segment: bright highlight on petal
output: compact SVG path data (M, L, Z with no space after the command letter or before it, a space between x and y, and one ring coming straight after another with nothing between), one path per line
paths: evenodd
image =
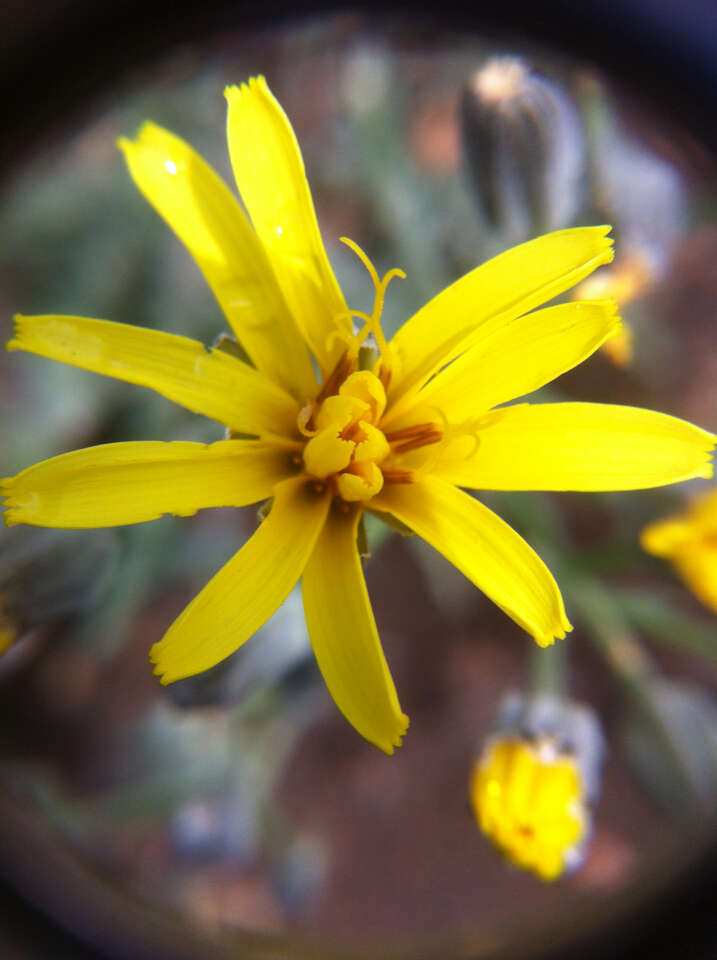
M677 418L646 410L624 406L584 403L559 403L555 404L523 404L494 411L478 434L479 443L471 449L467 438L446 449L443 458L436 463L435 471L451 483L477 489L588 491L643 489L700 477L712 477L711 453L715 445L715 435Z
M298 408L295 400L257 370L219 350L208 350L203 344L183 336L103 320L65 316L15 316L15 336L7 344L7 350L22 350L151 389L192 411L217 420L237 432L260 435L266 432L284 434L293 432Z
M13 478L0 480L0 492L6 499L5 521L8 526L19 523L58 528L92 528L137 523L155 519L165 514L188 516L203 508L251 504L270 496L276 483L286 477L289 452L258 441L227 440L208 445L189 442L131 442L107 444L64 454L32 466Z
M271 512L247 543L214 577L174 622L161 641L152 647L150 657L163 684L199 673L215 665L235 651L263 625L286 598L301 576L326 519L331 497L325 492L319 493L303 477L277 483Z
M393 682L382 650L362 572L356 543L360 509L343 511L337 503L330 513L303 575L303 599L309 633L316 658L326 684L338 707L356 730L389 755L399 746L408 726L408 718L401 710Z
M566 616L560 592L550 572L530 546L502 520L471 496L436 478L427 478L405 486L386 486L370 507L390 513L439 551L508 615L532 636L540 646L548 646L572 629Z

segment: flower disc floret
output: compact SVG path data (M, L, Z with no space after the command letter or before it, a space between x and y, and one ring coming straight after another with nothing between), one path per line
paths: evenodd
M386 406L385 390L379 378L367 371L351 373L340 387L338 393L323 400L315 416L316 434L304 446L303 459L307 472L320 480L331 480L338 496L346 502L368 501L382 489L384 480L380 467L392 451L384 434L376 425Z

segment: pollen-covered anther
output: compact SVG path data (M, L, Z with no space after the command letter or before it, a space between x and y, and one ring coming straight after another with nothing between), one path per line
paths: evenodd
M396 468L384 468L382 472L385 483L402 484L409 484L415 481L416 475L414 471Z
M324 382L315 402L318 407L326 398L336 393L339 387L350 375L356 369L357 361L356 356L352 355L347 349L342 355L337 362L334 368Z

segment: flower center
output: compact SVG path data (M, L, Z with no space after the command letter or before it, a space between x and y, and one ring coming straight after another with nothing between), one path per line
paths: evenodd
M382 383L375 375L367 371L357 371L349 375L340 386L337 393L325 398L313 416L315 432L304 448L303 459L307 472L321 480L333 479L337 493L343 500L352 502L371 499L383 488L384 478L380 466L392 451L384 434L377 426L386 406L386 394Z
M372 279L375 291L371 315L353 310L350 316L363 322L359 330L346 338L346 348L332 372L327 376L317 397L306 402L298 417L299 431L308 438L302 456L306 472L322 483L331 483L336 495L348 502L366 501L379 494L385 482L406 483L414 481L413 471L401 462L402 455L417 448L439 442L443 435L442 429L434 423L423 423L386 434L379 427L387 404L386 388L390 378L390 348L381 330L380 319L387 287L393 277L406 275L398 269L391 270L381 280L365 253L352 240L341 238L363 262ZM381 355L371 371L358 369L360 348L371 334Z

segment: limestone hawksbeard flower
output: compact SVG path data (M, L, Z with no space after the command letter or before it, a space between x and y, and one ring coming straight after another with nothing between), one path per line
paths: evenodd
M471 803L481 829L513 864L536 873L545 880L557 879L571 863L571 855L584 841L589 822L580 770L572 755L559 753L552 738L546 738L532 742L515 739L500 739L490 745L474 769L470 786Z
M649 553L669 560L680 577L700 601L717 613L717 488L691 501L684 512L650 524L641 533L640 541L643 548Z
M472 771L469 790L471 804L481 830L510 862L523 869L533 872L545 880L553 880L582 862L586 851L592 820L592 810L599 793L600 771L605 751L603 738L596 715L584 705L543 694L527 698L510 693L501 703L497 733L489 738Z
M248 218L233 193L184 141L150 123L131 141L120 141L131 174L141 191L189 249L212 289L249 361L181 336L93 319L62 316L18 317L9 350L20 349L150 388L228 427L228 438L209 445L185 442L112 443L55 457L2 482L7 522L63 527L107 526L148 521L166 513L188 515L207 507L242 506L273 497L270 513L242 549L221 569L150 651L163 684L204 671L234 652L269 618L297 582L302 579L305 615L318 664L335 702L360 734L390 754L408 728L378 638L357 550L357 529L364 509L396 518L439 550L543 646L570 630L558 588L542 561L510 527L461 488L599 490L648 487L708 474L713 435L669 416L622 407L577 403L494 407L534 390L583 360L619 325L611 302L571 303L528 312L572 286L612 256L605 226L561 231L524 244L475 269L430 301L387 342L379 320L391 272L381 279L357 245L350 244L367 266L375 287L373 309L366 313L347 308L324 249L293 128L261 77L227 90L230 159ZM365 340L376 346L378 356L364 369Z

